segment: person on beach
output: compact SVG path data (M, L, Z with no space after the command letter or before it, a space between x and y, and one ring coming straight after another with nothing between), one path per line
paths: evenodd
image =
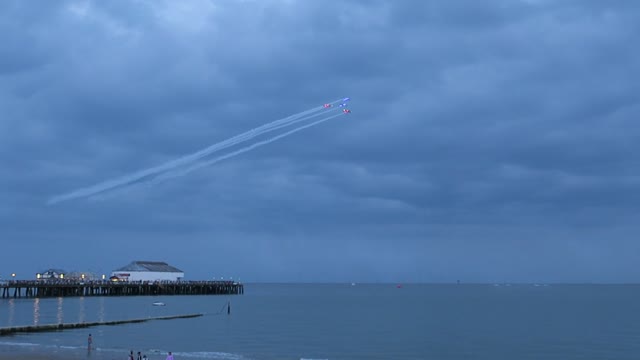
M174 358L172 354L172 352L168 352L168 354L166 358L166 360L174 360Z
M137 353L137 360L142 360L142 355L140 351Z
M133 350L131 350L129 356L128 355L128 360L135 360Z
M88 346L88 350L91 350L92 346L92 335L90 334L89 333L87 342Z

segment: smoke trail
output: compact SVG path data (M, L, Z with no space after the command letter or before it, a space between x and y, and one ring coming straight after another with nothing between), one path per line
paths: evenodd
M193 160L197 160L216 152L227 148L254 138L260 135L287 127L302 122L308 121L313 118L334 111L333 109L331 110L324 109L324 111L313 113L315 114L310 114L304 117L291 119L286 122L278 124L272 124L267 128L254 132L253 130L251 134L245 133L237 136L198 152L197 157L194 156Z
M89 200L105 200L119 195L126 194L139 189L145 188L162 183L168 180L185 175L191 172L214 164L252 150L258 147L268 144L305 129L319 124L344 114L340 113L313 122L296 128L266 140L260 141L227 154L217 157L213 159L196 163L185 169L169 171L165 172L150 180L133 184L109 191L93 195L89 195Z
M262 134L282 128L300 122L305 121L333 110L322 107L314 107L314 108L274 121L210 146L206 148L196 152L154 167L138 171L134 173L110 180L88 187L76 190L69 193L52 197L47 204L54 204L59 202L81 197L91 196L132 182L137 181L149 176L174 169L180 166L187 165L215 152L251 139ZM337 100L328 104L335 104L341 100Z
M273 131L273 127L281 126L289 121L297 121L316 116L314 113L326 109L319 107L314 108L285 118L274 121L210 146L206 148L196 152L151 168L146 169L88 187L76 190L69 193L52 197L47 203L51 205L59 202L76 198L88 196L133 182L155 174L163 172L189 163L197 160L212 153L236 144L239 142L248 140L265 132Z
M217 157L213 159L196 163L185 169L165 172L150 180L121 188L109 192L108 195L102 194L91 196L91 199L98 200L103 200L124 193L128 193L134 190L155 185L170 179L182 176L204 167L210 166L221 161L231 158L254 149L268 144L305 129L345 114L339 113L293 129L268 139L253 144L224 155Z
M314 126L339 116L343 115L343 113L339 113L296 128L266 140L258 142L227 154L220 156L210 160L199 162L183 170L170 171L160 175L150 182L154 184L166 179L182 176L195 170L212 165L216 163L236 156L254 149L268 144L307 128Z

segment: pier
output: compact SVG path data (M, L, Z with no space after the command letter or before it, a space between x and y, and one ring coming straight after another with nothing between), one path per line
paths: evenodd
M0 292L1 298L33 298L56 297L123 296L180 295L239 295L244 293L243 284L231 281L203 281L125 282L99 281L76 281L58 280L54 281L30 280L24 281L18 280L0 283Z
M0 336L4 336L16 333L33 332L58 331L66 329L83 328L104 325L113 325L144 322L152 320L162 320L179 319L199 317L205 314L188 314L186 315L179 315L169 316L153 317L138 319L136 319L95 322L70 323L66 323L39 325L22 326L14 327L6 327L0 328Z

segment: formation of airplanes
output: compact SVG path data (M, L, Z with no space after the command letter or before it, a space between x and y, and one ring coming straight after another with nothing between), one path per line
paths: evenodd
M347 98L342 99L342 103L341 103L337 106L344 108L343 111L343 113L347 114L351 113L351 110L347 108L347 103L345 103L351 99L349 97L345 97ZM329 103L325 103L327 104L323 104L324 109L325 108L329 108L333 107L333 104Z

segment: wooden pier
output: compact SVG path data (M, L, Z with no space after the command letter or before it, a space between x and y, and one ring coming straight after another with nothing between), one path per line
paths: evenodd
M243 284L231 281L188 281L166 282L123 282L101 281L38 281L9 281L5 283L0 283L0 290L1 298L25 298L103 296L133 296L164 295L237 295L245 293Z

